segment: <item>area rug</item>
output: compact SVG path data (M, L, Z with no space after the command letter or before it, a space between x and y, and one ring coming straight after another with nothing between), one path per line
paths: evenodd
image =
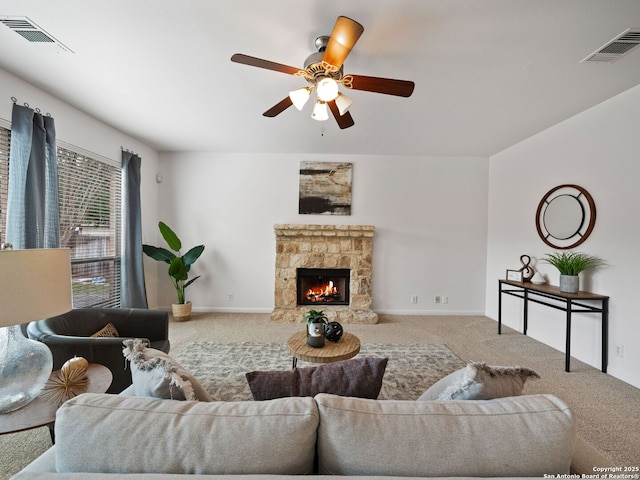
M247 342L237 343L193 342L185 347L175 358L186 369L196 377L215 400L222 401L240 401L253 400L245 377L245 373L257 370L281 370L291 368L292 358L284 344ZM443 344L364 344L358 356L389 358L379 399L415 400L430 386L441 378L454 371L465 366L465 363ZM298 369L315 365L304 361L298 361Z

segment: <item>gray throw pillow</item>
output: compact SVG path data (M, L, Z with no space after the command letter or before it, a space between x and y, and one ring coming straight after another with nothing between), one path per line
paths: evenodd
M489 366L484 362L472 362L465 367L443 378L429 388L419 397L417 401L440 400L483 400L520 395L528 378L540 378L536 372L530 369L517 366Z
M146 342L140 339L128 339L123 341L123 355L130 363L133 384L127 391L128 396L141 396L179 400L196 400L209 402L213 400L198 380L167 354L159 350L147 348Z
M255 371L245 374L254 400L268 400L285 397L297 397L314 396L319 393L326 393L343 396L376 399L381 389L388 358L357 358L319 365L312 367L296 368L286 371Z

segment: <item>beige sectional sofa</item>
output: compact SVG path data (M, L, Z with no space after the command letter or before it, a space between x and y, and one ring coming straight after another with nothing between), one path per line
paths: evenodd
M263 401L235 402L197 402L97 394L84 394L66 402L59 410L55 427L57 444L16 475L13 479L124 479L157 480L197 475L202 479L239 480L259 477L264 480L284 480L295 475L319 477L330 475L364 477L368 479L396 477L541 477L568 473L575 443L575 428L572 414L567 405L553 395L525 395L489 400L417 401L373 400L322 394L311 397L294 397Z

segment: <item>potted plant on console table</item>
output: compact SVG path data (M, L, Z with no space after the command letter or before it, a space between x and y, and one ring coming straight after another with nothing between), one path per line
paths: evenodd
M604 265L604 261L595 256L579 252L557 252L552 254L547 254L543 260L544 262L552 265L557 268L560 274L559 287L561 292L570 293L578 293L579 289L579 273L585 270L595 268Z
M172 251L159 247L143 244L143 252L155 260L169 264L168 274L176 291L177 297L177 303L172 305L172 312L175 321L186 321L190 319L192 306L191 302L185 302L185 289L201 276L197 276L189 280L188 275L191 267L204 251L204 245L200 245L192 248L183 255L179 255L182 247L182 243L180 239L170 227L163 222L159 222L159 229L164 239L169 247Z

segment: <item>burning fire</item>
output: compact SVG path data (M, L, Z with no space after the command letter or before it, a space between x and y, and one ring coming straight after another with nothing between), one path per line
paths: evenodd
M328 284L315 288L311 288L307 290L306 296L307 300L313 302L330 302L340 297L338 290L334 285L334 281L329 281Z

